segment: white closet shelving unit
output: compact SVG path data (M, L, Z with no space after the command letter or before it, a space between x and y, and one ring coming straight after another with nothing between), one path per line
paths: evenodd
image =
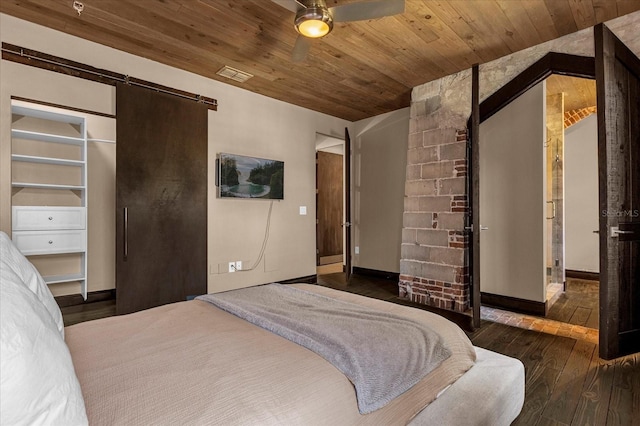
M87 139L85 117L17 105L12 105L13 122L12 129L12 185L14 193L12 200L12 239L25 256L72 254L80 254L80 268L66 273L42 276L47 284L79 282L81 295L86 301L87 295ZM40 178L30 181L28 173L19 178L15 176L14 167L17 163L26 163ZM50 166L61 166L66 170L79 168L71 171L76 182L62 182L56 179L56 167ZM25 189L34 191L33 195L28 198L29 202L24 204L14 202L17 193ZM37 131L22 128L17 125L23 117L38 124ZM79 197L77 205L67 205L69 198L62 195L63 191L72 191ZM69 151L64 149L64 145L72 145L76 147L73 156L69 156ZM68 133L70 129L79 136L71 136L61 133ZM52 128L51 132L46 131L47 127ZM30 149L20 149L23 145Z

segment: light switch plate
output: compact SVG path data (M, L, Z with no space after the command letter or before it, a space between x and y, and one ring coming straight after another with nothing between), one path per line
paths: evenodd
M306 215L307 213L307 207L305 206L300 206L299 209L299 214L302 215Z

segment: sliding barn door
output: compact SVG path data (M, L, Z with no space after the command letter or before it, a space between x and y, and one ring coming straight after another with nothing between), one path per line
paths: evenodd
M600 219L600 318L600 357L607 359L640 351L640 59L631 51L603 24L595 27L598 136Z
M118 314L124 314L168 303L185 300L187 296L203 294L207 292L207 108L202 104L149 90L125 85L118 85L116 103L117 125L116 172L116 215L117 219L116 256L116 305Z

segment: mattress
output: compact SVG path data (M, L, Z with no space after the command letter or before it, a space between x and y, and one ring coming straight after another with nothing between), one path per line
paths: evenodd
M524 372L519 361L471 346L463 331L444 318L428 312L313 285L295 284L300 288L429 322L449 343L457 356L445 361L422 381L386 406L367 415L358 412L353 385L332 365L309 350L201 301L180 302L128 315L98 320L67 327L66 338L85 401L89 421L91 425L182 424L260 424L377 425L409 424L508 424L519 412L523 402ZM465 418L457 407L463 400L470 419ZM511 379L494 383L497 374ZM470 398L469 392L481 394ZM436 398L443 388L448 389Z

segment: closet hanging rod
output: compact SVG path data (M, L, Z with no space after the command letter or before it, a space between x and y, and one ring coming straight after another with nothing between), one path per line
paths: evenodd
M1 47L2 55L2 59L68 75L114 86L117 82L141 87L205 104L209 109L217 110L218 103L216 99L200 95L161 85L122 74L106 70L95 68L91 66L40 52L9 44L3 42Z

